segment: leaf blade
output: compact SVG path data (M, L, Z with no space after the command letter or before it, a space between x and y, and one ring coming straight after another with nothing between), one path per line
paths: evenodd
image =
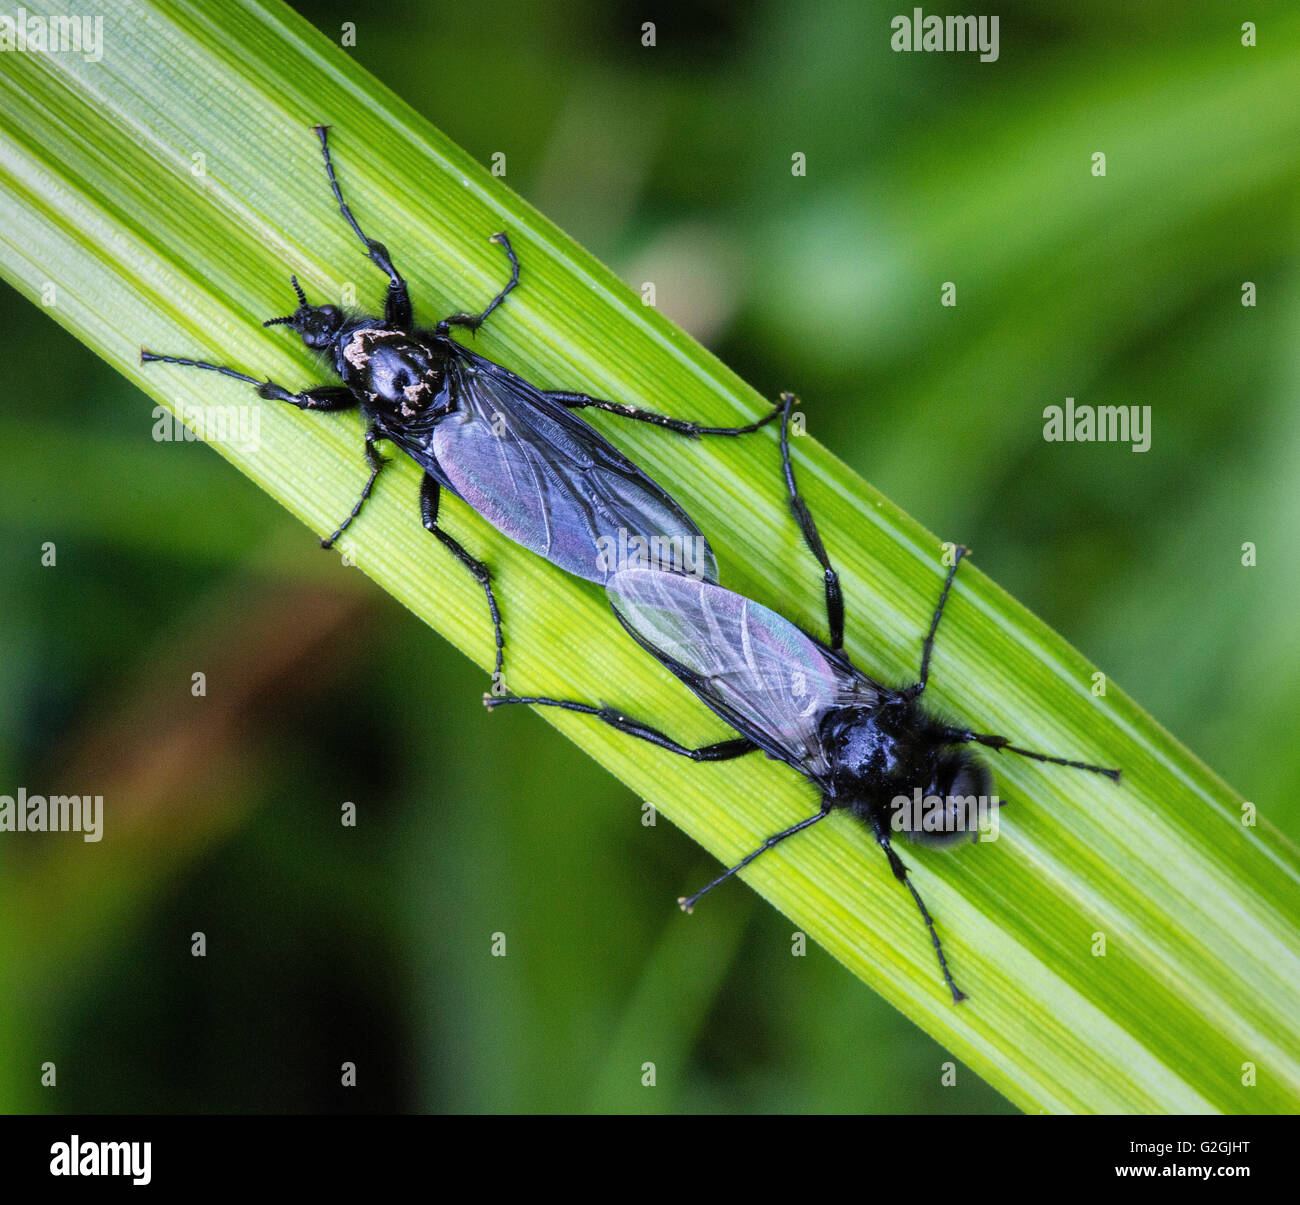
M326 419L256 402L231 383L139 366L136 349L209 354L296 386L319 374L302 351L256 323L284 309L290 270L335 295L354 271L359 297L378 298L382 283L329 202L309 125L332 122L342 183L368 232L389 244L426 318L471 305L499 287L501 262L485 236L508 227L526 269L522 286L477 340L480 350L534 379L714 422L757 417L767 405L714 358L644 306L603 267L281 5L139 3L132 20L112 18L103 65L68 56L24 56L0 82L0 195L12 220L0 234L3 275L35 300L51 280L61 296L51 314L162 403L204 416L235 403L258 414L258 449L217 449L319 534L330 531L360 489L360 427L352 415ZM950 854L907 852L971 1003L952 1009L923 931L867 835L840 816L754 863L746 881L1023 1108L1086 1111L1294 1111L1300 1102L1296 852L1265 822L1252 831L1236 820L1240 799L1112 684L1096 699L1087 660L975 569L962 569L937 653L931 693L942 709L1036 747L1124 766L1124 786L1000 757L997 782L1014 794L1003 841ZM598 592L527 556L459 508L447 507L448 526L494 566L505 599L510 680L518 688L609 700L689 741L719 739L716 723L622 635ZM725 582L820 632L820 581L785 512L772 433L739 443L689 445L602 418L594 421L680 499L718 548ZM807 438L796 447L799 478L846 585L850 651L872 674L907 681L942 573L938 541ZM808 788L781 767L754 761L714 767L677 764L578 717L545 716L720 857L730 859L808 810ZM486 668L491 646L478 588L430 542L415 518L416 472L396 465L350 539L359 567ZM1261 1064L1257 1087L1241 1084L1243 1062ZM1091 956L1092 933L1108 934L1106 957ZM207 175L190 175L195 152L203 154Z

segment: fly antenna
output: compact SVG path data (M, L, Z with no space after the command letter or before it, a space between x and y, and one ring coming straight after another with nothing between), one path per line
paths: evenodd
M290 281L299 302L299 312L308 308L308 304L303 290L299 283L295 274L291 274ZM273 318L262 323L263 327L268 327L276 325L288 325L295 326L297 322L297 314Z
M678 902L684 912L689 914L698 900L709 891L737 873L763 853L782 841L819 821L829 814L829 807L824 806L818 813L769 838L761 845L702 889L689 897L680 897Z

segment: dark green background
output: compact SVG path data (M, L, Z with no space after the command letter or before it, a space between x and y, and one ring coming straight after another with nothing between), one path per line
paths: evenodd
M1291 836L1300 834L1296 620L1300 299L1295 268L1300 147L1299 25L1287 3L1114 3L999 4L1001 57L891 53L889 18L911 4L388 4L371 17L351 3L298 5L328 34L357 19L356 57L480 160L506 155L506 181L637 286L654 280L660 306L765 393L797 389L820 438L934 531L972 546L982 567L1072 640ZM943 1051L818 950L791 957L791 924L737 884L686 920L672 902L715 870L711 859L667 824L642 828L638 801L535 718L484 714L481 676L372 585L316 550L311 535L201 444L154 443L150 405L35 308L0 287L5 348L0 537L0 790L104 792L135 853L0 835L4 906L43 918L0 969L0 1108L8 1110L461 1110L994 1111L1010 1107L966 1070L941 1087ZM1044 443L1042 409L1071 395L1087 405L1151 405L1153 448ZM57 1097L36 1082L45 1059L59 1064ZM358 803L359 828L339 827L340 801ZM357 1089L337 1086L343 1059L359 1064ZM210 934L206 960L188 956L192 931ZM1240 46L1244 19L1258 22L1260 46ZM195 670L209 674L208 698L189 697ZM40 567L41 542L57 543L58 568ZM957 283L957 308L938 305L944 281ZM1259 306L1240 305L1242 282L1257 284ZM495 931L507 934L508 957L489 956ZM1089 171L1096 150L1109 155L1105 180ZM645 20L656 21L658 46L640 45ZM657 1087L640 1086L644 1061L656 1062ZM401 263L401 230L381 232Z

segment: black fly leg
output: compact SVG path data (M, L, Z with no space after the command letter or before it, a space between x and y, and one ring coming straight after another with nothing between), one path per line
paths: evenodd
M957 545L953 563L949 570L927 635L923 644L923 652L919 682L909 689L909 693L914 696L923 692L928 682L929 667L935 638L951 587L961 561L970 551L963 546Z
M336 176L327 140L329 126L319 125L313 128L319 138L329 183L342 216L365 246L369 257L390 278L385 307L385 321L391 327L402 330L410 330L414 324L408 285L395 269L385 245L365 235L343 198Z
M503 247L512 269L511 277L506 284L481 313L476 315L463 312L456 313L440 321L435 329L435 335L444 336L452 326L462 326L474 333L518 284L520 273L520 264L505 232L499 232L489 236L489 241L497 243Z
M976 743L999 752L1009 752L1029 759L1100 774L1118 783L1121 778L1121 770L1045 754L1012 745L1006 737L987 734L978 734L962 728L948 728L942 732L943 739L951 743Z
M694 438L702 436L739 436L755 432L774 420L781 412L780 404L761 419L744 426L734 427L713 427L644 410L633 405L594 398L580 392L560 391L545 391L547 397L570 409L595 408L632 420L650 423Z
M321 540L321 547L329 550L351 525L358 516L371 494L378 477L387 460L379 452L375 445L378 437L372 427L365 432L365 456L371 472L358 500L349 514L331 536Z
M877 821L874 826L878 842L886 855L895 878L908 888L925 922L945 980L952 993L954 1004L960 1003L968 997L957 988L950 971L931 916L919 893L908 875L906 866L893 849L887 834Z
M491 581L491 575L486 566L467 552L463 546L437 524L441 487L436 479L426 473L421 484L420 502L423 526L440 540L470 572L478 583L483 587L489 607L495 639L495 654L494 683L503 683L503 655L504 643L501 620Z
M789 445L789 426L791 409L797 400L793 394L783 393L778 408L782 415L781 440L782 463L790 510L808 547L823 569L826 607L831 648L838 650L843 648L844 626L844 603L838 575L831 563L807 504L798 491L791 460Z
M283 401L301 409L326 412L350 409L358 404L355 395L345 386L320 386L295 394L273 381L260 379L227 367L193 359L162 355L141 349L141 363L157 362L211 371L251 384L263 399Z
M325 386L315 387L295 394L270 380L258 385L258 395L267 400L283 401L303 410L327 412L351 409L357 406L357 398L348 387L340 386Z
M678 902L683 911L690 914L699 898L740 871L763 853L793 835L825 818L830 813L830 808L824 804L819 813L805 819L765 840L760 846L699 891L688 897L680 897Z
M157 354L142 347L140 354L141 363L159 362L211 371L236 379L260 388L265 384L272 384L228 367L196 360Z
M325 412L346 410L358 406L357 398L348 387L340 386L320 386L295 393L270 380L262 381L233 369L196 360L160 355L141 349L141 362L158 362L213 371L254 385L259 396L265 400L285 402L302 410ZM385 462L375 447L376 436L372 428L366 432L365 456L371 471L367 482L355 506L335 532L330 536L321 540L321 547L330 549L358 516L373 490L377 478Z
M698 762L712 762L730 760L758 750L758 746L748 738L741 737L696 748L689 748L674 741L659 730L634 720L607 706L599 706L550 698L513 696L501 697L485 696L484 705L490 710L501 704L517 704L551 706L596 717L621 733L641 739L666 750Z
M944 730L941 737L949 743L976 743L999 752L1006 751L1026 758L1100 774L1118 782L1122 776L1120 770L1046 754L1012 745L1008 738L996 735L974 733L968 729L952 727ZM925 690L928 681L929 669L935 638L956 573L962 560L970 551L960 544L956 549L953 563L949 570L923 646L920 681L909 688L906 693L914 698Z

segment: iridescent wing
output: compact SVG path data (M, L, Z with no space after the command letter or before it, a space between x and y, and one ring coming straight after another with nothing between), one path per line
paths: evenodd
M678 676L712 710L774 758L785 762L817 781L824 781L830 772L830 760L820 738L820 720L830 708L849 705L872 706L883 689L836 654L773 611L717 584L643 570L619 572L608 584L607 592L618 618L637 641Z
M505 535L569 572L603 584L620 568L649 565L716 581L718 568L712 550L692 520L662 488L585 422L519 376L458 346L448 366L447 394L458 401L458 410L436 424L427 440L443 478L460 497Z

